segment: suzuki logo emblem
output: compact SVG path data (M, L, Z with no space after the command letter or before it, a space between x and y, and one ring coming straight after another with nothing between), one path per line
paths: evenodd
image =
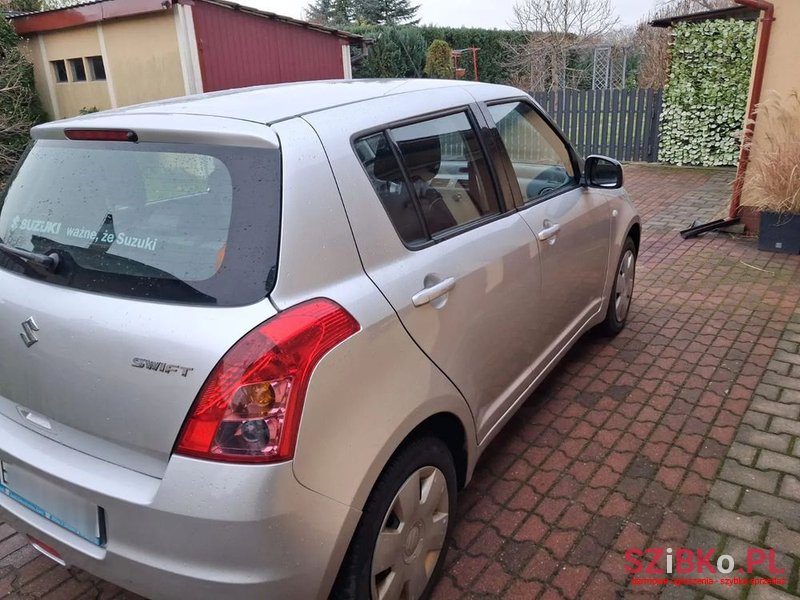
M32 317L22 323L23 332L20 336L28 348L38 342L38 337L34 334L40 330Z

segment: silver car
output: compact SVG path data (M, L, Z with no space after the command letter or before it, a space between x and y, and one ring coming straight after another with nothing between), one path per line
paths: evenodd
M152 598L426 598L443 566L458 491L468 483L481 452L576 340L597 325L613 335L624 327L631 303L640 233L639 218L623 189L620 164L596 155L583 161L532 99L513 87L426 80L325 82L265 87L166 101L42 125L0 199L0 516L26 535L40 552Z

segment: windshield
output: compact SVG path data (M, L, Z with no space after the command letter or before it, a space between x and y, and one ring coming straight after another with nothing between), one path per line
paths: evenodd
M0 260L0 267L58 284L96 292L158 300L233 306L249 304L264 298L271 291L277 262L280 204L280 159L278 151L202 145L111 142L73 142L45 140L33 143L0 199L0 239L10 246L42 254L57 252L61 263L54 274L26 268L18 262Z

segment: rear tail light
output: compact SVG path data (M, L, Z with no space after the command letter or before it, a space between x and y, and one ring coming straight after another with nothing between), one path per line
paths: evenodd
M286 461L293 457L305 394L312 371L326 353L361 329L356 320L338 304L326 299L317 299L293 307L269 320L249 333L233 346L216 366L202 388L180 435L176 449L178 454L220 461L247 463L262 463Z

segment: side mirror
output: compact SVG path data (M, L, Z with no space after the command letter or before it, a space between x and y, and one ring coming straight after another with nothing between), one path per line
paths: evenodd
M620 189L623 185L623 169L621 164L617 160L602 156L594 155L588 157L585 162L584 185L588 187L607 189Z

